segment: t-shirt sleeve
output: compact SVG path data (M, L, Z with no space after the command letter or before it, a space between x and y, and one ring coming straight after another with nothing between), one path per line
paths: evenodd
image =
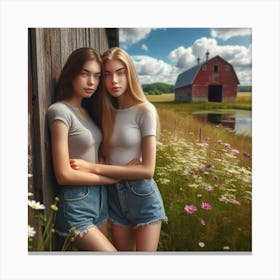
M47 117L49 128L53 122L53 121L58 120L62 121L67 127L69 130L71 122L71 117L69 112L66 107L62 104L58 103L55 103L49 107L47 111Z
M140 121L140 128L142 137L152 135L156 135L157 127L157 113L156 108L151 104L145 105L142 109Z

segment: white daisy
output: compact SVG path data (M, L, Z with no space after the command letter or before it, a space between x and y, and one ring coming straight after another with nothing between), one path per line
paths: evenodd
M44 210L45 208L45 206L39 202L37 202L34 200L28 200L28 204L32 209L39 210Z
M31 238L35 236L36 232L34 228L29 225L28 226L28 238Z

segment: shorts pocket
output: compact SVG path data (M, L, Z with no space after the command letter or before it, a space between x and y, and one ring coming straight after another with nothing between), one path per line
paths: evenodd
M70 187L66 187L61 193L61 199L65 201L76 201L81 200L85 198L89 195L89 187L85 186L72 186Z
M138 196L148 196L154 193L155 192L155 188L154 181L152 180L145 179L143 180L128 181L128 184L132 193Z

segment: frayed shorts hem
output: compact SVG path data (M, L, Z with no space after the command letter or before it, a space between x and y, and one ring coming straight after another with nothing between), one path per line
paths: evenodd
M109 219L106 218L97 224L91 224L85 227L83 226L81 226L77 229L73 229L76 227L71 228L67 233L57 230L56 231L57 234L62 237L71 237L69 236L78 237L82 237L88 232L90 228L94 227L98 228L100 226Z
M148 225L160 222L164 222L168 223L168 219L166 218L160 218L156 219L146 222L135 224L137 225L131 224L123 224L114 220L115 219L109 218L109 221L114 224L122 227L133 227L131 228L136 229L142 227L148 226Z

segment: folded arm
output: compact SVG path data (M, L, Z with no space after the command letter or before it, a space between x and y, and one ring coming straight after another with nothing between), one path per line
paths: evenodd
M153 177L155 169L156 153L156 140L155 136L147 136L142 138L142 158L140 163L138 164L122 166L114 165L97 164L78 159L71 159L70 163L73 169L80 170L93 173L99 175L107 176L119 179L137 180L140 179L150 179Z

